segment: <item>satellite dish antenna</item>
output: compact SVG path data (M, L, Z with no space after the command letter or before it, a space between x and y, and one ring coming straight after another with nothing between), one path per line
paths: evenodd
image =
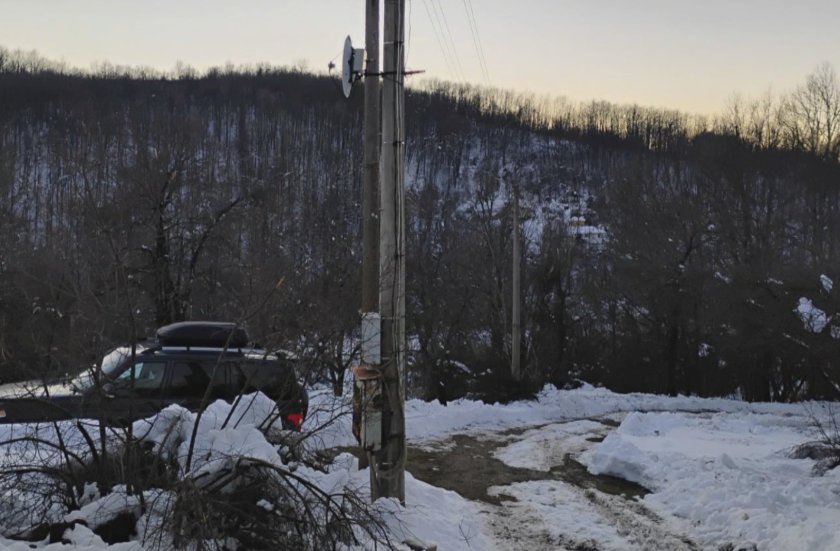
M345 98L349 98L351 90L352 84L361 79L363 73L364 49L354 49L349 35L345 40L341 64L342 72L341 78L342 86L342 90Z

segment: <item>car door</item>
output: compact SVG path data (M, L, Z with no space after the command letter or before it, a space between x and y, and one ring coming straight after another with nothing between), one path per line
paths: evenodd
M138 358L134 365L128 367L112 379L113 391L106 396L104 404L108 411L108 417L117 420L130 420L147 417L158 412L162 406L162 395L168 362L162 359L150 358Z
M185 359L176 359L172 364L171 375L164 397L165 404L179 404L191 410L195 410L199 408L205 393L209 386L210 392L208 404L217 399L230 400L230 364L226 360L217 364L217 360L199 359Z

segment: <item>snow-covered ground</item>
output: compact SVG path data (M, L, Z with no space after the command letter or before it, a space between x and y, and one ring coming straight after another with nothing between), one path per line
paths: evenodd
M536 401L523 401L504 405L483 403L466 399L453 401L443 408L437 401L408 400L405 405L408 439L414 443L438 439L454 433L536 426L561 420L586 419L619 412L648 411L723 412L733 413L744 412L807 416L805 406L773 403L749 403L725 399L710 399L691 397L673 397L641 393L617 394L605 389L587 385L575 390L559 390L549 386L539 393ZM324 446L352 445L354 441L350 429L350 418L345 415L336 419L336 413L350 411L346 399L336 400L325 390L311 393L310 416L306 424L310 428L319 427L317 437Z
M444 440L453 433L484 434L520 427L533 427L496 453L496 457L513 467L547 471L562 462L565 453L578 454L591 473L615 476L638 483L652 492L640 502L702 549L715 549L724 545L754 545L760 550L814 549L827 551L840 549L840 476L840 467L820 477L812 475L813 459L791 459L789 454L797 445L817 439L812 417L826 419L828 404L747 403L733 400L618 393L586 386L569 392L548 387L533 401L494 406L467 400L453 401L447 407L415 400L406 403L408 438L414 445ZM617 519L612 519L564 484L552 481L533 481L490 490L535 504L529 514L538 514L545 527L557 533L559 541L571 534L599 549L624 549L628 540L614 535L623 529ZM331 446L353 444L344 418L322 435ZM427 540L438 543L441 549L484 549L463 539L449 540L431 535ZM624 419L600 444L586 439L603 433L604 426L594 418ZM427 503L428 493L417 496L407 491L407 508L442 510ZM455 508L449 517L461 524L477 524L462 513L466 506ZM490 547L508 548L510 543L494 542ZM430 516L429 525L441 526Z
M488 496L505 498L497 504L469 500L452 491L430 485L406 474L406 506L384 499L376 504L396 542L411 540L437 544L440 550L477 549L717 549L727 546L783 551L791 549L840 550L840 467L815 477L812 459L793 459L789 453L799 444L816 439L812 418L826 419L828 404L752 404L731 400L616 393L586 386L569 392L548 387L533 401L494 406L462 399L445 406L413 400L406 403L407 435L412 446L443 450L454 446L452 435L461 434L498 443L491 456L513 468L535 473L534 479L507 484L486 480ZM325 390L311 393L311 412L303 428L314 431L306 445L316 448L353 445L346 399L335 399ZM612 475L640 484L650 491L644 497L632 499L578 486L553 475L570 458L580 462L594 475ZM238 426L221 429L210 421L203 445L231 450L249 446L262 460L271 460L272 447L261 444L260 432L253 429L260 415L252 415ZM366 493L369 473L357 470L353 456L341 453L326 474L303 468L297 472L329 491L349 486ZM41 545L41 549L99 549L108 547L82 526L67 537L75 546ZM212 419L227 417L224 404L214 405ZM0 544L12 549L32 548L1 539ZM139 543L128 543L113 549L142 549ZM168 452L178 455L178 445L171 445ZM192 468L210 468L210 460Z
M808 416L801 410L778 414L760 414L745 412L692 415L680 412L630 413L618 429L583 456L592 473L618 476L639 483L653 491L643 501L660 515L673 515L685 521L697 543L714 548L717 544L729 542L754 544L758 549L802 549L830 551L840 549L840 469L836 468L822 476L812 476L813 460L791 459L790 453L797 445L814 438Z

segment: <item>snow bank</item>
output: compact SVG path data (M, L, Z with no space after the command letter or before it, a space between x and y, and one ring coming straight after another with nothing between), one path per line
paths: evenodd
M398 544L408 541L422 542L427 545L437 545L437 549L460 551L493 549L494 545L484 532L477 506L455 492L436 487L415 479L410 473L406 473L406 505L403 509L396 500L379 500L376 505L385 518L389 530Z
M477 506L454 492L430 485L415 478L407 471L405 479L406 504L403 508L396 499L379 498L373 507L381 515L393 543L401 544L407 541L422 542L428 545L437 545L440 550L477 550L492 549L492 543L483 532ZM301 466L295 473L315 483L325 492L332 493L350 489L362 496L370 495L370 469L359 470L357 458L347 453L341 453L324 473Z
M112 493L84 505L79 509L66 514L63 521L70 523L83 522L90 528L95 528L112 520L120 514L127 511L140 512L141 499L137 496L127 494L125 486L120 486L113 489Z
M369 493L369 470L359 471L357 461L348 454L341 454L325 473L302 464L284 465L278 447L267 440L264 431L277 430L281 423L276 419L274 403L262 394L244 396L236 406L220 401L211 404L200 416L177 405L169 406L157 415L134 423L132 429L137 439L148 444L165 458L179 465L179 477L197 481L214 480L228 472L242 459L251 460L294 472L295 478L303 484L311 483L325 493L333 495L348 491L357 492L363 501ZM379 499L373 509L381 514L391 540L399 545L408 540L437 544L441 549L485 549L493 547L483 533L476 506L455 493L415 480L409 473L406 478L407 505L403 508L396 500ZM137 526L140 541L108 547L92 530L127 511L139 511L140 498L127 494L123 485L114 488L102 497L94 484L88 484L80 496L81 508L68 512L55 509L46 521L80 523L65 533L64 538L76 551L92 549L141 550L143 540L153 544L168 541L162 519L171 512L173 495L153 488L144 497L150 508L139 520ZM321 396L320 407L316 400L314 416L307 420L307 427L334 430L336 412L341 426L348 429L345 402ZM35 434L47 441L55 441L55 429L34 425L5 426L6 435ZM65 549L58 544L32 544L0 539L0 547L12 549ZM74 422L60 424L63 436L73 444L81 436ZM38 462L38 453L7 454L4 459L8 467L26 456L27 461ZM309 444L328 442L317 430ZM364 531L358 531L365 549L370 544ZM89 434L97 434L97 425L90 425ZM190 452L191 437L198 423L194 441ZM45 457L50 461L61 461L51 454ZM264 502L264 508L271 508L275 504ZM306 488L302 486L297 489L306 495Z
M34 549L45 551L66 551L70 548L74 551L99 551L106 549L113 551L143 551L143 547L138 543L134 542L120 543L109 545L88 528L82 525L75 525L64 532L62 539L67 543L55 543L51 544L26 542L10 540L0 537L0 548L9 551L30 551Z
M265 430L277 417L276 403L262 393L257 392L243 397L232 405L220 400L209 405L200 416L177 405L168 406L156 416L135 422L132 430L139 440L151 443L165 459L175 458L184 471L191 470L193 476L213 472L224 466L230 457L246 457L281 464L276 450L265 438L260 429ZM190 448L193 431L196 435L190 458ZM200 426L195 430L196 422Z
M800 404L798 414L758 414L746 411L724 414L689 415L684 413L632 413L604 441L582 456L582 460L593 474L608 474L636 482L652 490L643 502L662 515L674 515L688 521L700 545L755 544L759 550L805 549L823 551L840 549L840 535L835 529L840 522L840 468L823 477L812 477L813 460L789 459L789 452L795 446L812 438L809 418Z
M438 401L426 402L414 399L405 402L407 439L414 443L436 440L458 432L502 430L507 428L528 427L576 419L583 419L630 411L676 411L699 412L709 411L802 414L802 405L771 403L750 403L722 398L675 397L636 393L621 394L588 385L572 390L559 390L548 384L538 395L536 401L523 401L506 404L488 404L466 399L451 401L444 407ZM356 444L350 429L350 396L334 397L331 392L325 390L310 393L310 415L303 428L315 432L310 438L320 447L352 446Z

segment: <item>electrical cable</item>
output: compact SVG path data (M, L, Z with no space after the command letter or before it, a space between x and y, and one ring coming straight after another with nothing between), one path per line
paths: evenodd
M486 58L478 29L476 20L471 0L463 0L464 5L474 44L479 61L480 67L485 81L488 86L490 85L489 73L487 69Z
M438 30L437 25L428 4L428 0L423 0L424 7L428 16L437 42L443 56L444 62L451 77L457 78L456 72L454 71L452 63L450 61L448 51L445 47Z
M466 82L465 74L458 53L457 47L454 40L442 5L439 0L431 0L433 7L436 1L440 12L440 16L443 21L443 27L448 38L456 63L460 73L460 78Z
M406 41L405 53L405 57L407 58L411 43L412 25L411 26L412 8L412 0L408 0L408 13L407 17L408 23L408 29Z

